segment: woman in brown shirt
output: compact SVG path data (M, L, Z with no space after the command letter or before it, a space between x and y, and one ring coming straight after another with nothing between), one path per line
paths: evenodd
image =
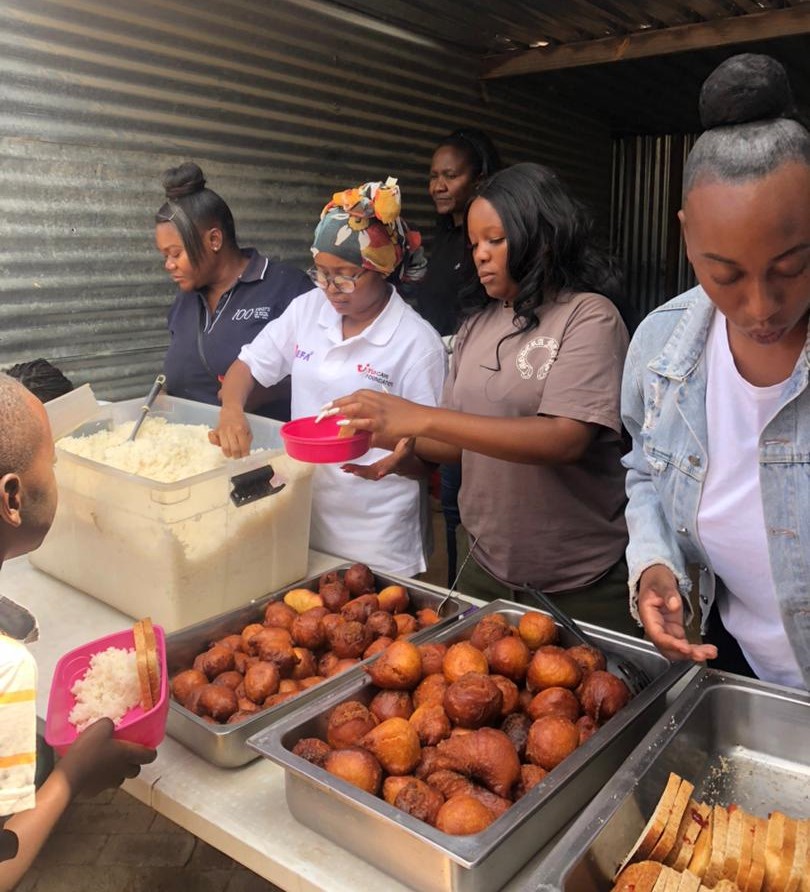
M623 555L627 537L623 513L625 502L619 393L629 333L613 300L619 299L617 278L607 257L594 247L586 214L554 172L542 165L525 163L502 170L487 181L467 210L466 227L480 288L470 290L470 314L460 329L442 408L432 408L364 390L334 402L354 427L373 431L379 443L393 447L392 455L370 469L347 465L345 470L365 476L421 472L427 463L460 461L464 470L460 501L462 522L470 537L471 553L458 582L458 589L474 596L524 598L521 589L527 585L548 593L575 618L629 632L638 630L627 609L627 573Z

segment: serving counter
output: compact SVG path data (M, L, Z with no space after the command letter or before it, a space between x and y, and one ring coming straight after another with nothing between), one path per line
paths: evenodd
M138 778L125 782L124 789L147 805L263 877L290 892L355 892L359 889L384 889L388 892L410 892L407 887L294 820L286 804L284 770L264 759L239 769L223 769L210 765L168 735L160 746L155 763L144 766ZM39 618L40 640L30 646L39 667L37 715L44 720L51 679L56 662L63 653L94 638L116 631L132 623L129 617L32 567L25 556L6 562L0 571L0 592L26 606ZM537 854L504 888L505 892L533 889L525 883L540 862ZM341 562L338 558L310 551L307 574L315 575Z

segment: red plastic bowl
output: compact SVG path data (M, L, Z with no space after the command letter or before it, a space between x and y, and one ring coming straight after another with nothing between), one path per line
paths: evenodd
M134 635L132 628L94 640L62 656L56 666L49 697L45 734L46 741L61 756L78 737L77 728L68 721L68 716L75 704L75 698L70 692L75 682L87 672L92 656L111 647L126 649L134 648ZM164 739L169 703L166 663L165 634L161 626L154 625L160 673L160 696L158 702L152 709L145 712L139 705L127 712L113 733L114 738L128 741L154 748Z
M349 461L365 454L370 447L371 435L365 431L359 431L349 437L338 437L341 428L336 423L342 416L327 417L316 425L314 415L293 420L284 424L279 430L289 456L298 460L313 463L332 463Z

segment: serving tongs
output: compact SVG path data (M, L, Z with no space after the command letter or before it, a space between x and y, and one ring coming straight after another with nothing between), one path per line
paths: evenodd
M166 381L165 375L159 374L156 378L146 398L145 402L141 408L140 414L136 421L130 434L127 439L127 442L134 441L155 400L162 389Z
M577 622L566 613L550 598L540 591L528 585L524 585L521 590L532 598L564 628L581 643L605 653L609 669L622 678L634 695L638 694L652 682L649 675L640 667L626 658L619 658L599 645L581 628Z

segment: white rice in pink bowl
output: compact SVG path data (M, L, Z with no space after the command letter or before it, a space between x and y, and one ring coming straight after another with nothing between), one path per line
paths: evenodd
M100 718L109 717L117 727L126 713L140 703L140 691L136 661L135 650L111 647L92 656L87 672L71 687L71 693L76 699L76 703L67 718L80 732Z

